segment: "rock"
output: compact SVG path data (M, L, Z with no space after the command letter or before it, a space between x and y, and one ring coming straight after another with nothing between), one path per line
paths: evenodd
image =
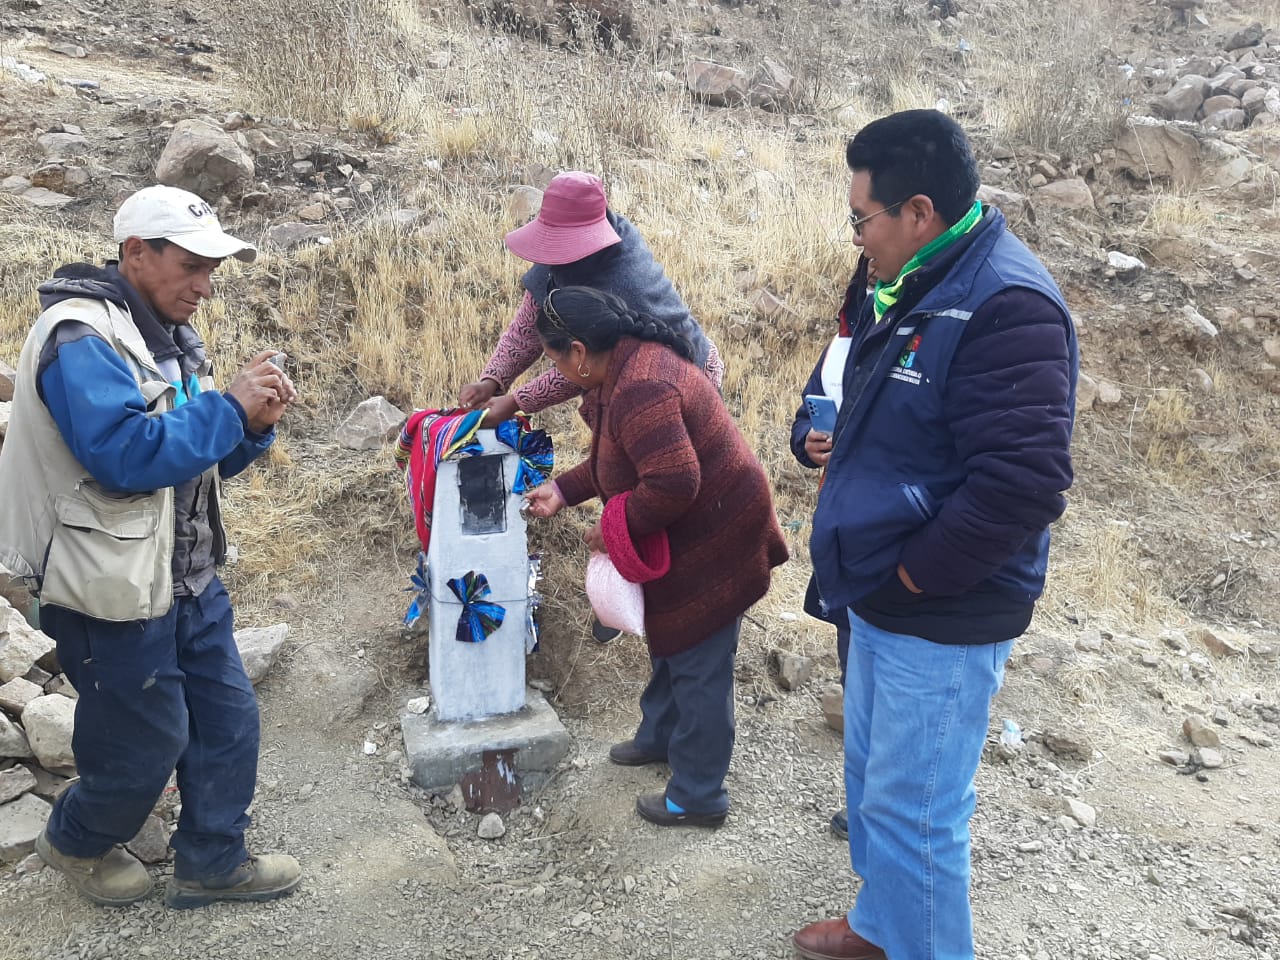
M1220 94L1209 97L1204 103L1203 108L1206 118L1219 111L1241 109L1242 103L1240 99L1229 94Z
M160 183L189 190L211 203L229 192L239 192L254 176L254 159L229 133L203 120L187 119L176 124L156 165L156 178Z
M477 830L477 835L480 839L489 840L498 839L505 834L506 828L502 819L497 813L491 812L482 817Z
M125 844L126 848L144 863L160 863L169 859L169 832L164 822L154 814L148 816L136 836Z
M0 194L15 195L21 195L33 185L28 178L17 175L11 175L0 180ZM12 399L11 395L8 399Z
M328 211L324 203L316 202L303 207L296 212L301 220L313 223L320 222L326 219Z
M59 208L72 202L73 197L53 191L43 187L31 187L19 196L24 202L31 206L44 209Z
M1221 746L1219 735L1204 717L1196 715L1191 715L1184 720L1183 729L1184 734L1193 745L1198 746L1217 747Z
M977 198L985 204L989 204L999 208L1009 221L1017 221L1030 216L1030 209L1026 195L984 184L978 188Z
M1206 128L1228 131L1241 131L1248 125L1248 119L1244 110L1240 109L1219 110L1212 114L1207 114L1202 122Z
M1240 738L1251 745L1264 748L1273 746L1274 742L1271 737L1261 732L1250 730L1243 730L1238 733Z
M30 768L36 782L33 792L38 796L51 802L61 795L73 781L71 778L50 772L39 766L34 766Z
M75 762L72 747L72 740L76 702L60 695L46 695L29 702L23 713L23 724L33 752L42 766L52 771L62 773L74 770Z
M807 682L812 673L812 662L810 658L780 650L775 650L772 655L777 671L779 684L784 690L794 691Z
M1117 385L1109 381L1098 381L1098 394L1097 403L1103 406L1115 406L1123 402L1124 396L1121 388Z
M1215 708L1211 718L1213 723L1216 725L1224 727L1230 726L1232 717L1230 711L1220 706Z
M51 809L51 805L28 792L15 800L0 807L0 860L14 863L32 853L36 839L45 826Z
M0 805L5 804L34 789L36 785L36 778L26 766L16 766L5 770L0 770Z
M1064 798L1064 808L1068 816L1077 823L1082 826L1090 828L1096 825L1097 815L1096 809L1084 802L1074 798Z
M1218 329L1191 304L1185 304L1176 316L1180 318L1182 325L1189 331L1199 337L1212 338L1218 335Z
M1200 174L1200 142L1187 128L1149 118L1133 117L1127 121L1116 143L1116 164L1118 169L1144 181L1150 178L1168 180L1181 184L1192 183Z
M1190 761L1190 755L1187 751L1174 749L1161 751L1158 755L1160 760L1165 763L1177 767L1186 766Z
M266 676L290 630L288 623L279 623L266 627L246 628L235 631L235 641L251 683L256 685Z
M713 106L733 106L747 102L750 83L745 73L735 68L708 61L692 61L686 66L685 75L686 86L694 97Z
M1099 397L1099 384L1090 376L1082 372L1078 376L1076 399L1076 412L1092 409Z
M406 708L410 713L417 715L424 715L430 708L431 704L431 700L429 696L423 696L411 698L407 701Z
M843 710L844 690L837 684L830 684L823 691L821 697L821 707L827 726L838 733L843 733L844 725L844 715Z
M1021 853L1030 853L1041 852L1044 848L1044 844L1042 840L1031 840L1021 842L1017 844L1017 850Z
M1200 766L1207 769L1214 769L1222 767L1224 763L1224 757L1220 751L1211 747L1206 746L1197 748L1193 757Z
M1219 635L1206 627L1200 627L1193 631L1192 635L1194 639L1198 641L1212 654L1217 657L1235 657L1242 656L1244 652L1243 648Z
M1053 205L1067 209L1096 211L1096 204L1091 191L1084 179L1074 178L1054 181L1036 189L1036 196Z
M747 299L756 315L766 318L774 318L786 311L786 304L769 290L762 287L755 290L748 294Z
M281 149L280 144L262 129L245 129L238 132L243 140L238 142L246 149L255 154L274 153Z
M84 47L76 44L67 43L51 44L48 48L50 52L76 59L82 59L88 56L87 52Z
M329 231L327 227L295 222L289 222L272 227L267 231L266 240L268 244L284 251L289 251L311 242L326 244L330 242Z
M766 59L752 77L747 95L750 103L765 110L776 111L787 110L794 106L796 100L797 84L796 77L779 64Z
M1091 653L1101 653L1103 648L1103 639L1099 630L1094 628L1088 630L1077 639L1074 646L1077 651Z
M524 223L533 218L540 209L543 197L543 191L535 187L526 185L519 185L513 189L507 201L506 210L508 219L512 222Z
M1058 757L1083 761L1091 761L1093 754L1093 748L1088 742L1078 735L1067 735L1050 731L1044 731L1039 735L1040 742L1052 753Z
M21 613L6 604L0 607L0 683L6 683L14 678L26 675L37 661L56 648L54 641L41 632L32 628Z
M11 721L4 714L0 713L0 758L12 758L25 759L33 756L28 739L22 728Z
M1142 260L1119 251L1109 251L1108 256L1108 264L1115 272L1117 277L1124 279L1132 279L1138 275L1146 269L1146 265Z
M342 446L357 450L367 450L378 449L387 441L395 437L408 418L405 414L381 396L376 396L361 402L335 432L335 438Z
M78 692L64 674L60 674L53 677L49 682L44 685L43 690L45 694L63 696L75 700L79 698Z
M1164 120L1181 121L1191 121L1195 119L1211 89L1209 79L1191 73L1179 79L1169 92L1152 103L1152 112Z
M16 677L0 685L0 707L16 717L20 717L23 710L28 703L42 695L43 691L40 686L21 677Z
M1261 43L1266 33L1261 23L1256 22L1234 33L1227 41L1223 49L1229 52L1257 46Z
M1266 110L1268 99L1275 91L1260 87L1256 87L1247 90L1237 104L1245 113L1248 119L1253 119Z
M71 133L53 132L41 135L37 140L38 144L48 157L52 159L65 159L86 156L91 152L90 144L82 135Z

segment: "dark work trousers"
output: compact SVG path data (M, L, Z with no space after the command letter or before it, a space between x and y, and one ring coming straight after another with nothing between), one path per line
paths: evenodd
M72 748L80 777L56 802L46 828L54 848L71 857L94 858L133 838L151 811L175 768L182 803L178 827L170 842L175 852L175 875L185 880L204 880L229 874L248 857L242 837L249 821L246 811L254 795L259 744L259 717L256 698L234 642L232 607L223 584L216 578L198 597L176 597L168 615L151 620L111 623L52 606L41 607L41 627L56 640L59 660L78 695Z
M666 789L666 797L686 811L707 815L728 810L729 798L723 782L729 768L735 737L733 695L734 663L741 621L736 619L690 649L670 657L652 657L652 676L640 699L642 718L634 739L637 749L653 756L666 758L673 772Z

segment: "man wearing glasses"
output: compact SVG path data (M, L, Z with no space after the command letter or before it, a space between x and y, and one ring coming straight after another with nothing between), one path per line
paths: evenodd
M849 143L851 227L879 281L857 315L843 372L843 401L832 437L810 434L804 450L811 461L828 469L815 513L811 550L819 592L827 610L846 612L852 629L845 697L845 770L851 862L863 885L848 915L815 923L795 933L796 953L811 960L971 960L974 955L969 889L969 821L975 806L974 778L987 732L989 707L1015 639L1026 629L1044 585L1050 524L1061 515L1072 479L1070 451L1078 357L1072 321L1060 291L1036 257L1008 231L1001 211L977 203L978 169L965 134L953 120L935 110L896 113L867 125Z

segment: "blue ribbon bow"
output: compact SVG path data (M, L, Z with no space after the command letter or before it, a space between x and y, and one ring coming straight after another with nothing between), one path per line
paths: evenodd
M526 418L518 417L501 422L495 429L497 439L515 450L519 456L519 464L513 486L513 492L518 495L522 494L545 482L554 464L554 455L552 439L545 430L530 430Z
M464 606L459 617L455 639L460 642L481 643L501 626L505 618L505 608L497 603L485 602L482 598L490 595L491 589L485 575L470 571L461 577L450 579L447 585Z

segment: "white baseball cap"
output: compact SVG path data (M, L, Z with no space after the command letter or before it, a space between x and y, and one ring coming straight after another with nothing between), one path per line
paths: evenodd
M124 201L115 215L113 224L115 241L119 243L130 237L145 239L163 238L198 256L221 259L231 256L245 262L253 262L258 252L253 244L235 238L224 232L212 207L196 194L170 186L156 185L138 190Z

